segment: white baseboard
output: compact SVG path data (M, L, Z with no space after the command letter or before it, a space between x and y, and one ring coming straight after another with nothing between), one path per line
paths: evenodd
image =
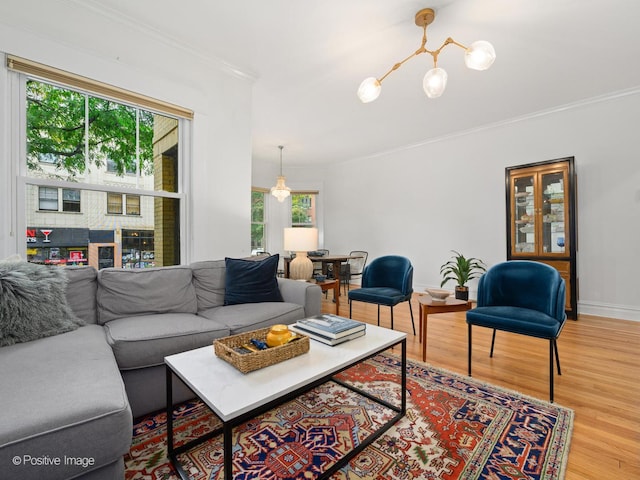
M630 306L609 304L584 301L578 301L578 313L583 314L606 317L625 320L640 321L640 307Z

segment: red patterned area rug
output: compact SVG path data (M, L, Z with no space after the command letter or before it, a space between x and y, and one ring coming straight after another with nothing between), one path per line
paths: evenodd
M563 479L573 424L573 410L528 397L424 364L407 361L407 414L389 430L357 456L332 478L347 480L374 479L419 479L436 480L459 479ZM234 429L234 479L249 480L313 479L392 415L391 411L333 382L329 382ZM178 478L166 458L165 413L158 413L144 418L134 425L133 445L125 459L126 479L174 480ZM399 357L384 354L344 372L339 377L395 404L400 403ZM219 435L179 457L194 480L217 480L223 478L222 439ZM201 402L187 402L176 409L175 435L181 442L198 437L221 425Z

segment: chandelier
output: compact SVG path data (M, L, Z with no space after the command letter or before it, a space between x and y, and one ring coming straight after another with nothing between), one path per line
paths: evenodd
M277 182L275 186L270 189L270 193L277 198L278 202L283 202L290 194L291 189L285 185L285 178L282 174L282 151L284 147L281 145L277 147L280 149L280 174L277 178Z
M447 74L445 70L437 66L438 56L445 47L451 44L455 45L465 50L464 59L467 67L476 70L487 70L493 63L496 56L493 46L488 41L477 41L467 47L455 41L449 36L437 50L429 50L425 47L427 40L426 30L428 25L432 23L435 17L435 11L429 7L416 12L415 19L416 25L423 28L423 35L420 47L411 55L396 64L380 78L370 77L364 80L358 89L357 95L363 103L368 103L377 99L381 91L381 84L384 79L410 59L423 53L429 53L433 59L433 68L426 73L423 80L423 88L428 98L436 98L442 95L446 87L447 79Z

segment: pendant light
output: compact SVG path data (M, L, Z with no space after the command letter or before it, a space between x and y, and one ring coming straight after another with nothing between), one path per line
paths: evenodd
M438 56L445 47L452 44L465 50L464 58L465 64L468 68L481 71L489 68L495 60L496 54L492 45L486 41L477 41L467 47L455 41L451 37L447 38L439 48L435 50L426 49L427 37L427 26L432 23L435 17L435 11L428 7L417 12L415 16L415 24L423 29L423 35L421 45L415 52L396 64L380 78L372 77L366 78L358 88L357 95L363 103L368 103L377 99L381 92L381 84L384 79L410 59L424 53L431 55L433 62L433 68L426 73L423 80L423 88L428 98L436 98L441 96L446 88L447 80L447 74L445 70L437 66Z
M277 198L278 202L283 202L290 194L291 189L285 185L285 176L282 175L282 151L284 147L281 145L277 147L280 149L280 174L277 178L277 182L275 186L271 188L270 193Z

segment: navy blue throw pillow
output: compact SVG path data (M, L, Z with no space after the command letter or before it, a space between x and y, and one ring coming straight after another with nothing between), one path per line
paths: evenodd
M276 254L261 260L254 260L225 258L226 271L225 276L225 305L266 302L284 302L279 289L276 274L280 255Z

